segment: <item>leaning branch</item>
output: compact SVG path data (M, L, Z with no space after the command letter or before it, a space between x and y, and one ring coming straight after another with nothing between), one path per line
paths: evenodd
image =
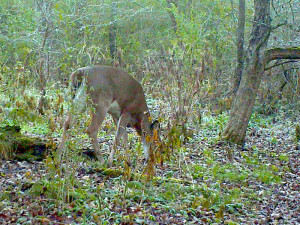
M290 48L275 48L266 50L265 55L265 62L267 63L273 60L280 59L300 59L300 47L294 47Z

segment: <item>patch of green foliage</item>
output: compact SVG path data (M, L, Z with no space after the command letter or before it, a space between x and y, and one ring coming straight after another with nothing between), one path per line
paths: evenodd
M212 168L211 171L213 174L213 176L222 182L239 182L243 181L248 178L250 172L243 169L237 167L231 163L228 163L224 165L215 164Z

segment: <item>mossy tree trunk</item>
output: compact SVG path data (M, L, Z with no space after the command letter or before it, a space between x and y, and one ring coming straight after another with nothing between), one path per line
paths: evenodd
M271 22L270 15L270 0L255 0L254 5L255 9L254 20L251 36L246 54L245 66L243 75L230 112L230 117L226 128L223 133L224 138L239 144L243 143L245 138L247 126L252 113L257 93L261 80L264 69L263 61L264 51L269 37L271 28L270 27Z

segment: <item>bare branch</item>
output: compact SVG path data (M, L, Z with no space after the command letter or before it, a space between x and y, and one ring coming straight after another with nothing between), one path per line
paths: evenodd
M284 65L285 64L297 62L298 61L292 60L291 61L287 61L279 63L275 63L274 65L267 67L264 69L266 71L278 66Z
M287 25L287 20L283 22L278 24L275 26L271 27L272 32L273 31L278 28L283 26Z

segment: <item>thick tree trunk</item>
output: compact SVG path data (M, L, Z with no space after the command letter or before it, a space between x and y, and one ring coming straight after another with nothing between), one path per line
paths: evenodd
M239 0L239 15L238 19L237 38L237 64L234 76L233 89L234 93L236 93L240 84L241 79L243 71L244 63L244 38L245 18L245 0Z
M267 44L270 32L270 25L271 21L270 16L270 0L255 0L254 3L255 9L254 22L247 52L246 64L239 88L236 95L230 114L228 123L223 133L223 137L238 144L243 144L245 138L247 126L252 113L257 93L261 80L264 69L264 50Z

